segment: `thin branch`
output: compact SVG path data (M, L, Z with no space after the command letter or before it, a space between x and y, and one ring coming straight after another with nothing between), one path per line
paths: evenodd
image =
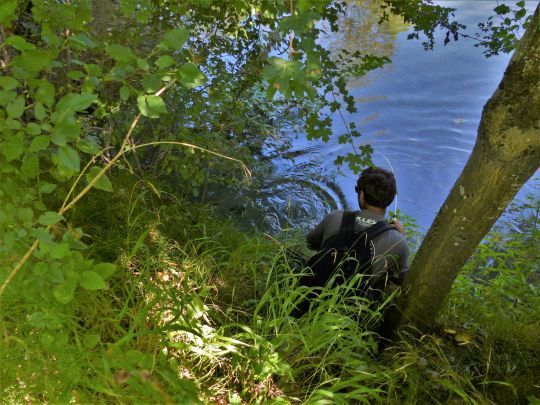
M233 161L239 164L241 167L245 177L248 179L251 177L251 172L247 166L240 160L202 147L195 145L183 142L169 141L155 141L134 146L133 148L136 149L148 146L160 145L167 144L188 147L194 149L200 150L227 160Z
M3 60L1 64L0 63L0 68L7 69L7 68L10 64L10 56L5 46L1 46L3 54ZM0 44L5 45L6 36L3 25L1 23L0 25Z
M87 194L90 190L99 180L114 164L123 154L132 134L142 115L140 112L135 118L132 123L123 141L119 151L102 169L88 184L68 205L64 205L58 212L58 214L62 215L76 204L83 196ZM39 245L39 239L36 239L28 250L11 271L0 287L0 298L11 281L24 265ZM159 96L169 87L175 82L171 80L171 82L154 94ZM51 229L50 225L45 228L47 232ZM76 182L77 183L82 177L80 174Z
M127 144L131 142L131 136L142 116L140 112L132 122L118 152L82 190L67 205L65 200L58 214L62 215L76 204L80 199L84 197L106 172L129 150L133 150L147 146L151 146L163 144L168 144L188 147L194 149L200 150L227 160L233 161L241 165L245 177L249 179L251 176L251 172L241 160L188 143L171 141L161 141L151 142L127 148ZM12 280L28 260L33 253L39 246L39 239L36 239L28 250L11 271L0 287L0 297ZM76 185L82 177L82 175L87 169L91 165L87 164L71 188L68 197L72 193ZM166 86L159 90L155 95L159 96L169 87L174 83L172 82ZM47 232L52 228L51 224L45 228Z

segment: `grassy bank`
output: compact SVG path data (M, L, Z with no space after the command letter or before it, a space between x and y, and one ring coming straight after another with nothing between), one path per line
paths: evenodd
M375 329L384 308L375 309L363 299L344 298L355 283L324 291L318 306L300 320L290 316L295 306L309 291L297 285L299 270L279 245L259 235L239 232L232 222L217 218L208 207L186 202L167 189L145 181L124 181L115 183L115 198L95 190L91 202L77 207L69 219L93 236L79 238L89 248L81 253L98 261L113 261L117 266L107 279L108 289L100 291L77 290L74 301L64 305L44 294L30 295L25 292L51 289L50 276L44 274L42 286L26 285L23 277L3 296L1 320L1 343L0 396L13 403L27 402L208 403L374 403L509 403L533 401L540 397L538 261L536 224L529 217L522 222L521 232L492 233L461 274L432 334L423 335L409 331L382 352ZM26 271L43 271L37 266Z

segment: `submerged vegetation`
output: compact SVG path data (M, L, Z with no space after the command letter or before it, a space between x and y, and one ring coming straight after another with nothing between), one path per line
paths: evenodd
M263 188L272 164L263 151L275 151L280 158L288 145L284 130L324 140L337 135L339 143L352 143L360 134L350 122L344 134L332 134L332 112L357 109L346 84L389 62L386 50L371 56L363 48L331 52L317 41L323 25L336 33L347 4L330 1L251 1L75 0L71 1L7 0L0 3L0 303L0 399L10 403L284 403L461 402L470 403L539 401L538 201L515 209L527 217L507 228L492 231L463 270L430 333L406 327L394 342L383 340L377 333L387 309L394 304L401 291L390 293L380 305L347 294L360 279L324 289L309 313L297 320L293 309L311 292L297 283L304 270L290 257L290 247L302 251L303 239L298 233L269 239L260 230L246 230L224 216L221 202ZM437 26L457 32L462 26L452 20L452 10L425 2L384 0L382 16L399 29L398 19L410 24L413 38L425 33L429 49ZM371 147L364 144L358 152L338 157L335 163L356 170L370 162ZM517 2L513 22L523 19L524 2ZM295 176L296 181L308 184L311 174ZM225 210L245 212L246 207L233 205ZM330 193L322 187L314 192L315 197ZM515 38L503 47L515 47Z

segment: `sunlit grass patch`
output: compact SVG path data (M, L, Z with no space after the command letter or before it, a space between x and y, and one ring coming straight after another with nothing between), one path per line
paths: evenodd
M534 238L524 236L487 239L457 281L433 334L404 333L383 351L376 331L385 310L400 291L389 292L383 302L377 304L353 293L361 281L360 274L342 284L314 290L299 284L301 276L308 271L291 258L288 248L298 248L298 240L276 243L255 233L251 235L239 231L232 222L217 218L209 209L144 188L139 184L128 184L115 201L95 199L91 206L81 206L71 220L80 223L90 221L95 237L87 241L92 256L114 260L119 267L108 281L108 288L101 291L78 291L74 300L65 306L42 295L28 296L23 288L9 290L2 298L2 360L0 393L13 402L76 402L283 403L467 403L510 402L537 395L538 356L537 345L538 301ZM309 296L313 296L310 309L301 318L295 309ZM108 207L101 216L91 213L102 205Z

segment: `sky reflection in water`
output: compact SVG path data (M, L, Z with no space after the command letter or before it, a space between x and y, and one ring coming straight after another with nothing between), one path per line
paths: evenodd
M462 38L443 47L445 31L437 32L437 42L434 50L426 52L419 41L406 40L407 31L398 34L391 63L381 70L371 73L369 79L350 91L358 102L358 113L350 114L342 111L347 122L355 122L363 136L356 143L370 143L376 151L373 158L377 165L389 167L382 155L387 157L395 170L399 189L398 208L416 219L422 228L427 229L432 222L458 176L461 172L474 145L483 106L499 84L510 57L506 54L485 59L480 48L474 48L473 41ZM440 4L457 8L456 19L467 25L469 32L475 32L476 24L486 19L496 5L495 1L447 1ZM328 144L320 143L320 162L327 173L335 171L333 164L336 155L349 152L351 145L339 145L335 136ZM342 168L347 176L337 176L335 180L345 195L350 208L357 208L355 188L356 176L346 168ZM345 132L344 122L337 113L333 116L333 130L337 135ZM534 179L525 186L520 195L533 191ZM294 144L294 148L303 148L307 145L305 140L299 139ZM533 8L536 2L529 2L528 7Z

